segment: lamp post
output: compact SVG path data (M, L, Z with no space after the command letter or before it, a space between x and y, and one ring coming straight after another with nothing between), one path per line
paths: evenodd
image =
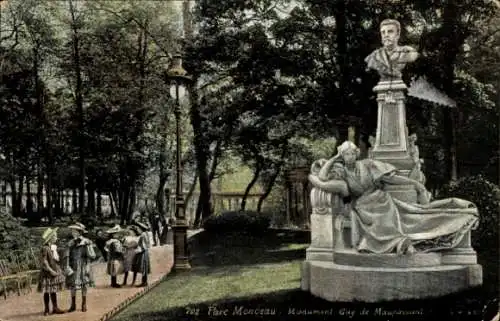
M175 222L173 226L174 236L173 240L174 244L174 260L173 271L186 270L191 268L187 251L187 223L185 215L185 204L183 192L182 172L181 153L181 146L180 123L181 112L179 99L186 91L184 86L189 84L191 80L186 71L182 66L182 59L180 54L176 54L173 58L171 65L167 71L166 78L170 86L170 92L175 101L175 111L174 109L176 124L176 199Z

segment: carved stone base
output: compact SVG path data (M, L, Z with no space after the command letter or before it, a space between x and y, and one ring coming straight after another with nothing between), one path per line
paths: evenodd
M332 249L321 248L315 247L310 246L310 247L306 249L306 260L311 261L322 261L331 262L333 261L334 253Z
M366 253L359 253L354 250L344 250L342 251L335 251L333 255L333 262L340 265L363 267L392 268L403 268L422 267L439 266L441 263L441 253L417 253L413 255L382 254Z
M302 266L302 277L301 284L302 290L307 291L314 295L333 302L348 302L352 301L375 302L393 300L404 300L437 297L461 291L482 284L482 268L479 264L467 265L444 265L429 267L396 268L382 267L362 267L346 265L339 265L332 262L305 261Z

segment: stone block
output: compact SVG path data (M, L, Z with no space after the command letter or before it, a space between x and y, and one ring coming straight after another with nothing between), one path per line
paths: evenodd
M301 289L304 291L309 291L310 289L310 261L303 261L301 265Z
M311 247L318 248L323 248L332 249L334 244L334 240L333 217L331 213L325 214L314 214L314 213L310 216L311 228Z
M306 250L306 260L311 261L323 261L332 262L334 254L333 249L327 248L320 248L309 246Z

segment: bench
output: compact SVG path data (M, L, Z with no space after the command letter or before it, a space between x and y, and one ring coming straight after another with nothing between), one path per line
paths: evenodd
M23 294L32 293L33 275L40 273L39 272L39 261L36 254L36 250L31 248L27 250L23 250L13 251L6 256L0 259L0 290L3 290L4 299L7 299L7 295L12 291L15 290L20 297L22 289Z

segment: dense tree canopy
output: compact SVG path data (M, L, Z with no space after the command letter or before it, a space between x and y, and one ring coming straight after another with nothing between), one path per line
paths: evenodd
M0 40L1 67L0 102L0 129L1 175L14 192L36 181L38 198L44 188L57 199L57 189L72 189L111 196L123 221L131 217L137 195L153 185L158 211L165 212L164 189L173 177L174 125L173 104L165 77L165 71L173 54L182 48L185 67L193 77L187 101L182 103L184 177L198 180L201 193L197 221L212 214L211 182L224 173L221 164L235 155L254 171L246 192L259 183L265 192L261 204L276 184L284 184L284 173L295 166L308 164L322 151L333 153L327 146L318 147L318 140L334 136L339 140L348 139L348 127L355 128L355 140L364 146L376 128L377 103L372 89L378 80L377 74L366 70L364 58L380 45L379 22L386 18L397 18L403 26L401 42L416 47L422 55L404 71L407 84L420 75L457 102L454 109L409 97L407 103L409 132L417 132L430 188L436 189L457 175L484 173L494 181L498 177L499 61L499 10L491 1L325 1L313 0L195 1L191 14L186 0L184 7L172 1L60 1L10 0L2 9ZM87 205L91 213L100 200L90 197ZM52 210L49 198L49 217Z

